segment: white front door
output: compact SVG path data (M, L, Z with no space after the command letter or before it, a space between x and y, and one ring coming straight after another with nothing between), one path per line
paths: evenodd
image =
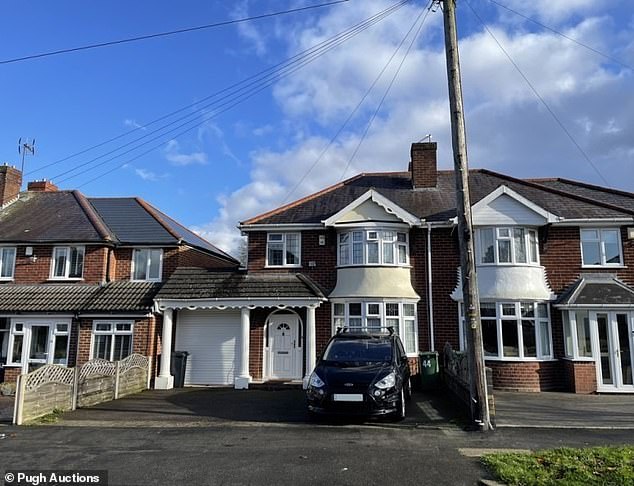
M618 311L610 312L591 312L590 317L593 325L597 368L598 391L634 391L633 363L634 359L634 313Z
M295 314L275 314L269 318L268 333L268 348L269 378L278 379L297 379L301 378L301 368L302 350L299 319Z

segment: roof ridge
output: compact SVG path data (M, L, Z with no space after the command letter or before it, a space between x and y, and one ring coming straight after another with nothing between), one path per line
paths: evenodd
M622 207L599 201L572 193L553 188L533 182L529 179L520 179L504 174L498 173L488 169L480 169L479 172L520 184L562 196L567 197L591 204L598 206L629 214L634 214L634 211Z
M106 224L87 198L79 190L75 189L75 190L70 191L75 198L83 212L85 213L90 222L101 238L108 241L116 241L117 239L113 232Z
M560 181L569 184L587 188L597 190L603 192L610 193L614 193L625 196L630 198L634 198L634 193L614 188L608 188L585 182L569 179L558 177L554 178L546 178L528 179L537 183L541 181Z
M258 220L266 218L282 212L316 198L344 186L349 183L366 175L365 173L360 173L350 178L327 187L317 192L311 194L282 206L260 214L239 223L239 226L246 225L255 224Z

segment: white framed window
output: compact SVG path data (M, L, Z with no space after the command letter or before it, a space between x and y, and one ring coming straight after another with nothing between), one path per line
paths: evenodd
M8 359L9 344L10 330L10 319L7 317L0 317L0 365L6 364Z
M623 262L621 244L620 230L618 228L592 229L581 228L580 232L582 259L582 266L622 266Z
M396 301L377 302L373 301L348 301L346 302L334 302L332 306L332 315L333 333L342 328L346 327L354 331L362 331L379 332L391 327L400 338L408 355L415 355L418 350L418 332L416 306L416 302Z
M54 364L66 365L68 361L69 335L70 329L70 323L56 323L53 329L52 362Z
M405 266L409 264L409 250L408 233L402 231L382 229L358 230L346 231L338 233L338 266L364 265Z
M539 265L538 235L536 229L520 227L486 227L477 229L476 243L477 243L478 264L505 265Z
M0 280L8 280L13 279L14 275L15 264L16 258L16 247L0 247Z
M481 316L481 325L484 355L486 359L515 360L544 360L553 358L552 335L548 302L523 302L481 302L480 306ZM461 349L465 349L467 332L464 314L464 306L462 303L459 309L461 326L460 333Z
M133 335L133 321L93 321L93 331L91 351L91 359L101 358L111 361L117 361L125 358L132 353Z
M301 267L301 233L267 233L266 267Z
M35 362L39 365L46 364L54 364L67 365L68 360L69 340L71 321L65 320L60 322L38 319L26 321L6 318L0 318L0 334L4 329L10 329L10 333L7 337L7 344L2 344L2 352L6 354L6 363L10 365L19 365L23 367L23 372L26 373ZM0 335L0 344L3 339Z
M82 246L54 247L53 251L51 269L51 279L81 279L83 275L83 269L85 248Z
M579 309L581 310L563 310L562 315L564 335L564 342L565 356L572 359L579 360L592 360L592 341L589 314L588 310Z
M11 326L11 338L9 344L8 356L7 363L14 365L22 365L22 357L25 340L25 326L23 322L12 321Z
M162 273L163 251L162 249L145 248L140 248L134 249L132 265L132 280L137 281L161 281Z

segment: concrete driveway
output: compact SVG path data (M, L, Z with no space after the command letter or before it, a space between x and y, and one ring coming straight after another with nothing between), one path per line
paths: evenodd
M306 410L303 391L299 389L268 390L264 389L237 390L225 388L213 388L201 387L166 390L149 390L132 396L63 414L59 425L70 426L176 427L185 427L219 425L281 425L313 423ZM460 410L454 407L452 398L441 392L435 394L415 393L407 406L407 417L404 421L395 423L387 420L368 420L351 418L318 420L317 423L347 423L406 427L427 426L436 427L449 422L465 422Z
M494 391L495 398L496 418L498 427L574 428L603 429L634 429L634 395L581 395L569 393L546 392L538 393L527 393Z

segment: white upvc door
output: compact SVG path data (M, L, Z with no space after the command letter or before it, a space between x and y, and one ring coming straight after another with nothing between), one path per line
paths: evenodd
M598 391L634 391L633 365L634 361L634 313L623 311L592 311L590 315L593 334L597 374Z
M268 358L268 378L277 379L287 379L289 380L301 378L302 357L302 347L300 331L300 325L298 316L291 314L277 314L269 317L268 330L268 346L267 350Z

